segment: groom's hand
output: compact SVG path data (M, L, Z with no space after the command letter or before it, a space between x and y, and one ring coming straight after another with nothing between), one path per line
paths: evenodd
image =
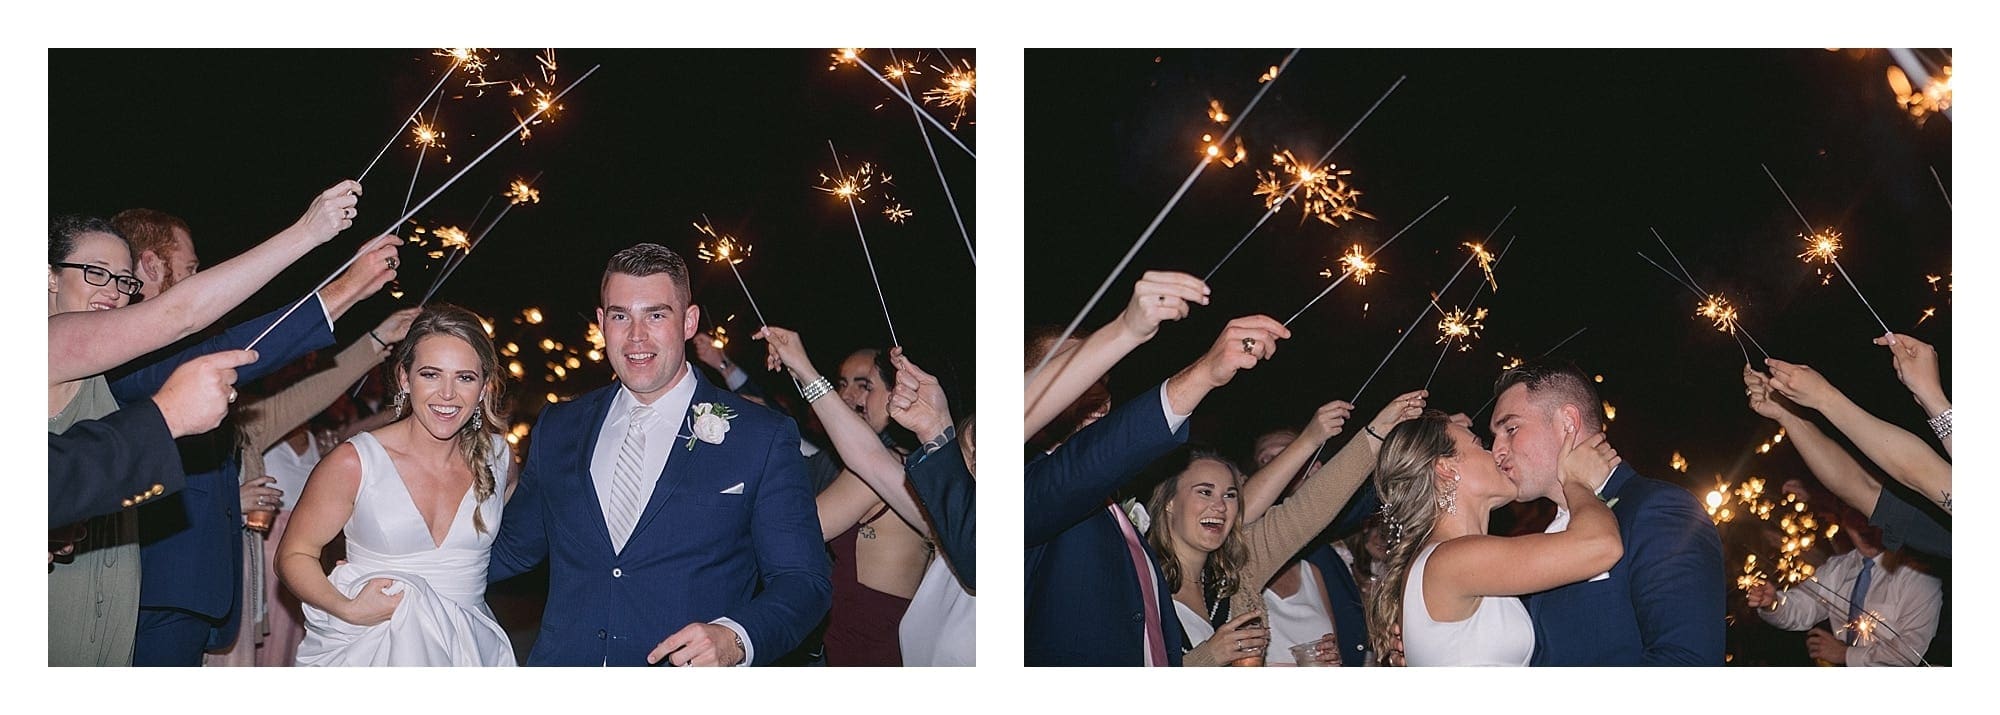
M663 661L672 666L735 666L743 661L744 653L736 638L735 632L724 626L708 623L692 623L663 640L648 656L648 664L657 664Z

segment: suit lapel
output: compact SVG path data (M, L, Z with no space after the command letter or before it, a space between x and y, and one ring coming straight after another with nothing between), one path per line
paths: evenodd
M581 524L586 524L607 552L614 551L604 517L601 497L597 491L591 469L597 444L614 398L621 386L615 382L611 386L590 393L579 406L587 420L584 437L575 450L576 467L570 471L582 482L576 486L577 493L589 496L578 504L578 509L586 513Z
M691 451L687 449L685 443L693 433L691 426L692 413L695 406L708 402L719 402L715 389L698 377L698 370L689 369L687 378L696 380L694 393L687 409L674 424L670 437L673 441L672 450L642 514L635 526L628 545L642 533L688 476L700 473L712 452L723 447L697 441Z

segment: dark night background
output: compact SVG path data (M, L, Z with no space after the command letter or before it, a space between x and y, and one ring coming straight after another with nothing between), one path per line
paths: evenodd
M890 341L852 220L842 202L815 189L821 172L835 173L826 141L834 141L847 172L869 160L895 178L887 192L916 213L900 226L883 218L879 193L858 207L895 327L912 358L954 388L954 411L971 410L973 267L908 107L856 67L829 72L829 50L702 51L557 49L556 92L601 63L602 68L565 97L554 121L533 125L529 141L507 141L413 219L417 225L471 227L487 196L496 197L477 225L495 217L509 180L541 174L542 201L512 210L432 299L461 304L496 321L496 342L518 341L527 373L512 389L530 418L548 391L571 397L608 382L609 367L591 363L552 384L536 344L543 336L585 351L602 267L613 252L638 242L661 242L694 262L701 214L755 248L739 269L768 319L801 333L819 369L830 372L851 349ZM132 206L160 209L187 219L205 267L237 254L293 222L318 192L361 171L452 61L428 49L265 51L50 51L50 212L108 215ZM244 319L295 300L401 212L418 156L407 130L368 175L356 225L282 274L225 320ZM468 90L463 72L447 84L439 125L450 164L431 148L417 177L414 201L427 195L532 110L503 85ZM792 393L788 379L762 370L763 346L749 339L758 321L726 266L691 265L696 299L709 322L728 317L729 352L775 393ZM437 275L426 248L404 247L400 301L383 292L358 306L336 329L344 345L396 307L413 305ZM968 228L976 221L973 160L934 133L937 154ZM533 77L544 88L534 49L489 50L488 81ZM934 86L946 61L923 49L915 91ZM540 326L515 323L530 306L547 318ZM956 133L976 149L971 112ZM975 61L971 50L946 50L955 61ZM886 65L886 49L863 55Z
M1211 279L1212 303L1163 331L1110 374L1117 400L1150 388L1199 356L1230 318L1262 312L1284 321L1331 280L1317 275L1353 243L1372 250L1445 194L1452 198L1375 258L1382 270L1364 286L1344 283L1297 320L1274 358L1210 396L1193 417L1194 438L1246 458L1252 438L1268 428L1300 425L1322 402L1349 398L1466 255L1460 243L1480 240L1516 205L1488 246L1493 252L1518 237L1479 304L1492 310L1470 351L1449 353L1430 386L1432 407L1470 413L1486 402L1505 355L1533 358L1584 327L1559 353L1602 377L1601 394L1617 411L1608 433L1622 456L1648 476L1677 481L1702 495L1721 478L1808 476L1789 444L1757 455L1777 427L1746 408L1740 376L1744 358L1735 341L1692 316L1698 300L1633 252L1673 265L1647 228L1659 230L1701 286L1738 304L1743 326L1773 357L1812 365L1871 413L1925 436L1923 415L1897 380L1870 313L1837 274L1828 285L1801 259L1800 221L1758 165L1767 164L1815 227L1835 226L1846 238L1840 261L1890 327L1936 345L1951 393L1951 211L1930 170L1952 187L1951 120L1935 116L1921 126L1899 108L1883 74L1892 61L1884 50L1503 51L1303 50L1239 130L1250 158L1234 168L1211 164L1082 324L1099 327L1121 310L1142 270L1206 273L1264 212L1254 173L1279 148L1311 161L1327 150L1400 75L1409 77L1331 158L1363 193L1359 207L1379 217L1331 228L1286 206ZM1204 133L1223 133L1206 115L1212 98L1239 120L1262 75L1286 50L1030 51L1027 56L1026 321L1066 325L1196 165ZM1422 386L1441 353L1432 312L1362 395L1350 426L1375 414L1392 395ZM1481 277L1475 264L1439 301L1463 305ZM1692 465L1684 475L1667 466L1676 450ZM1927 58L1949 64L1948 51L1927 50ZM1924 275L1945 276L1934 293Z

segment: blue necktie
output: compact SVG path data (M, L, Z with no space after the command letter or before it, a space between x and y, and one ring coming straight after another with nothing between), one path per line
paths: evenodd
M1863 601L1872 582L1873 559L1864 557L1859 573L1849 597L1848 621L1850 629L1848 635L1848 645L1853 645L1857 643L1861 627L1860 620L1863 616Z

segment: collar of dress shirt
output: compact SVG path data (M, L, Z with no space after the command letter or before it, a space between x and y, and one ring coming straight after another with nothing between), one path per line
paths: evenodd
M679 430L678 424L691 405L697 382L692 365L687 365L677 383L651 405L656 419L672 425L672 429ZM613 424L622 425L628 418L633 407L642 404L635 393L621 383L620 388L615 392L606 422L607 428Z

